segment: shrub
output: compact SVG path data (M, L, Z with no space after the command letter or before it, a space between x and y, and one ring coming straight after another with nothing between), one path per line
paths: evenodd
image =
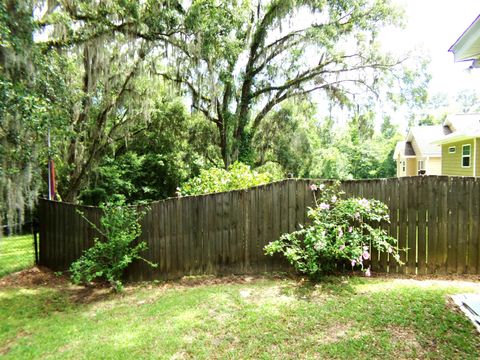
M236 162L229 167L228 171L220 168L213 168L206 170L203 169L198 177L193 178L184 183L182 187L178 189L180 195L197 195L220 192L247 188L267 183L275 180L275 176L268 172L258 172L251 169L248 165L238 162Z
M397 247L397 240L387 235L386 231L378 226L383 222L389 223L388 207L378 200L369 200L362 198L342 198L344 193L338 191L339 183L329 187L322 185L312 185L311 189L315 196L315 208L309 208L308 214L311 224L297 231L282 235L280 239L269 243L265 248L266 254L271 255L278 253L283 254L296 270L314 279L325 273L333 271L337 263L344 261L348 262L352 267L360 267L369 277L371 268L364 263L370 259L371 249L389 253L400 264L399 251Z
M71 264L70 270L72 281L77 284L87 284L96 279L103 279L109 282L112 287L119 292L123 287L122 280L123 272L132 261L136 259L144 260L152 266L157 266L141 257L140 253L148 248L146 242L141 242L135 245L133 242L141 235L141 228L138 220L145 214L132 207L124 206L123 202L118 202L113 204L103 205L101 207L103 214L101 218L101 230L92 223L82 214L85 220L100 233L104 236L105 240L94 239L94 246L86 250L80 258Z

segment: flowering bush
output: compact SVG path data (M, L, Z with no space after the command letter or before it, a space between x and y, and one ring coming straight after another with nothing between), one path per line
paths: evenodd
M362 269L366 275L370 277L370 267L366 264L370 258L372 249L389 253L397 262L401 264L397 247L397 240L387 235L386 231L378 226L383 222L389 222L388 208L385 204L377 200L369 200L362 198L342 198L344 193L338 191L339 183L329 187L322 185L311 185L310 189L314 192L316 207L308 209L308 216L311 221L310 225L292 233L282 235L280 239L269 243L265 248L266 254L271 255L278 253L283 254L296 270L313 278L330 271L334 270L337 263L343 261L348 262L353 268L357 267Z

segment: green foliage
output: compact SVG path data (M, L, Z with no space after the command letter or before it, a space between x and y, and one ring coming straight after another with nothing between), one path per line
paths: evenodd
M356 115L346 124L335 124L335 120L331 115L320 120L316 115L315 104L308 101L291 100L283 103L279 109L274 111L266 118L257 131L254 140L256 155L256 164L261 164L269 162L278 164L282 168L284 173L290 173L297 177L332 179L360 179L396 176L396 164L392 157L396 143L401 137L398 133L397 127L386 117L379 132L374 131L375 114L369 111L362 115Z
M480 98L476 90L472 89L464 89L459 91L455 99L458 107L461 113L475 113L480 111L479 102L480 104Z
M9 1L0 3L0 225L5 220L10 224L23 221L23 212L26 207L32 208L38 189L38 178L36 164L38 157L37 139L38 133L47 114L47 101L41 97L36 86L37 82L33 74L34 64L37 54L33 48L32 40L33 24L31 16L32 6L29 2ZM42 76L40 71L38 77Z
M366 275L370 276L370 267L365 267L365 262L369 260L371 251L387 252L398 262L400 263L396 239L387 235L386 231L378 227L382 223L389 222L388 209L381 201L356 198L341 199L343 193L338 191L338 184L325 188L323 184L318 186L312 185L311 190L319 193L315 208L309 209L308 214L311 224L297 231L282 235L280 239L269 243L265 248L266 253L270 255L277 253L283 254L296 270L314 279L335 269L335 265L341 261L348 261L352 267L359 266L365 271Z
M153 267L158 266L141 257L140 253L148 248L146 242L133 243L141 235L141 228L138 220L145 214L132 207L127 207L121 202L116 203L100 206L104 214L101 219L101 229L90 223L97 231L103 235L104 240L95 239L94 246L86 250L80 258L71 264L70 270L72 281L77 284L87 284L96 279L102 279L107 280L114 289L118 291L123 288L122 277L124 271L130 263L137 259L143 260ZM89 221L85 216L85 220Z
M382 51L377 43L379 27L400 24L401 12L389 1L261 1L203 0L188 2L146 0L140 2L120 0L94 2L85 0L70 2L8 0L0 5L0 216L11 221L34 203L38 193L46 188L46 158L51 155L55 161L58 193L64 201L94 204L124 199L133 204L172 196L183 181L200 174L201 169L226 167L238 160L257 169L273 163L277 174L290 173L297 177L358 178L394 175L390 154L396 130L392 128L381 137L374 133L375 106L367 94L386 94L397 103L421 103L425 94L424 62L414 61L415 67L411 69ZM308 98L315 90L331 108L335 104L348 111L363 104L365 110L354 113L349 129L338 127L331 112L325 122L316 116L317 106ZM47 129L52 133L52 149L45 151ZM192 105L188 112L184 105L185 101ZM301 29L294 24L305 21Z
M217 144L221 149L224 167L235 161L258 165L257 159L252 159L252 150L257 147L254 140L267 118L281 103L290 99L303 99L316 90L329 102L350 106L357 101L352 94L358 92L377 93L387 83L391 92L399 92L398 86L389 86L399 79L404 79L410 88L405 94L425 88L417 86L417 72L401 67L402 61L382 52L377 42L378 29L386 25L400 25L402 13L388 0L374 1L353 0L336 2L314 1L262 1L257 4L249 1L224 1L202 0L185 7L185 32L169 43L177 50L163 77L191 93L193 109L205 115L205 120L216 124L218 133ZM293 24L303 22L302 29L297 29ZM300 167L289 172L298 173L304 171ZM294 168L295 160L290 160L288 165ZM309 52L315 54L314 58L306 57ZM301 19L306 11L312 15ZM414 98L422 97L420 92Z
M29 1L9 0L0 4L0 174L0 222L6 219L8 223L21 223L25 208L32 210L40 191L47 188L42 178L45 172L46 159L49 154L45 146L48 129L51 128L54 135L57 131L63 135L67 120L74 108L72 100L76 96L75 87L69 82L72 69L71 60L64 54L43 51L43 47L34 41L38 25L33 18L34 8L42 5ZM61 136L64 142L66 136ZM66 145L62 142L61 147Z
M0 278L8 274L28 268L33 266L35 261L34 257L33 236L31 235L23 235L21 236L2 236L0 239Z
M199 176L191 179L182 185L178 192L182 195L197 195L234 190L243 189L267 183L275 180L274 176L267 172L262 172L260 173L250 168L250 166L238 162L231 165L228 170L220 168L213 168L201 171Z
M125 199L127 203L137 203L162 199L175 195L176 189L179 185L194 174L198 174L200 168L205 166L204 154L208 154L209 158L215 158L215 152L207 144L211 132L204 128L205 123L188 114L180 99L172 99L164 95L162 99L158 99L151 117L147 126L140 126L128 143L120 143L115 146L114 153L104 156L99 165L92 170L86 188L81 191L79 198L82 203L90 205L95 205L121 198Z
M265 119L256 131L255 136L252 142L256 159L255 163L259 164L263 164L269 161L277 163L282 167L284 172L300 177L308 177L310 168L314 159L314 150L316 147L316 134L317 126L315 116L315 106L312 102L304 100L291 100L285 102L276 110L271 112Z

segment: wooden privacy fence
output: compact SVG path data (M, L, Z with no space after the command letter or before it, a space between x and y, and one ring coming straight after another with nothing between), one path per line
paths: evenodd
M293 231L306 221L306 209L314 203L312 192L308 189L313 180L299 180L289 179L245 190L198 196L174 198L152 203L142 222L142 239L149 245L143 257L158 264L158 268L152 268L140 261L134 263L128 270L127 278L134 280L177 278L184 275L231 273L256 273L291 269L281 257L264 256L263 247L283 233ZM390 235L398 239L400 248L408 248L400 255L406 266L399 266L386 254L372 253L371 266L374 271L397 273L441 274L446 273L480 273L480 179L463 177L427 176L373 180L345 181L340 184L347 195L378 199L389 205L391 224L383 225ZM88 248L99 235L77 211L82 211L89 220L98 225L101 214L100 208L80 206L65 203L41 200L39 205L40 225L40 264L56 270L64 270Z

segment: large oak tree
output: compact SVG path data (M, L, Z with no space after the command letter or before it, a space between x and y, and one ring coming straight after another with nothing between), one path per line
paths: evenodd
M398 22L399 12L386 0L345 0L315 1L281 0L260 1L198 0L185 10L184 33L174 35L170 45L175 50L169 62L169 69L158 72L168 80L181 84L190 94L193 108L203 113L207 119L215 124L219 133L219 143L224 167L236 160L250 161L251 141L263 120L277 105L290 98L321 92L330 100L344 102L352 101L355 95L367 92L377 93L385 75L391 75L400 69L401 61L380 52L376 39L377 33L381 26Z

